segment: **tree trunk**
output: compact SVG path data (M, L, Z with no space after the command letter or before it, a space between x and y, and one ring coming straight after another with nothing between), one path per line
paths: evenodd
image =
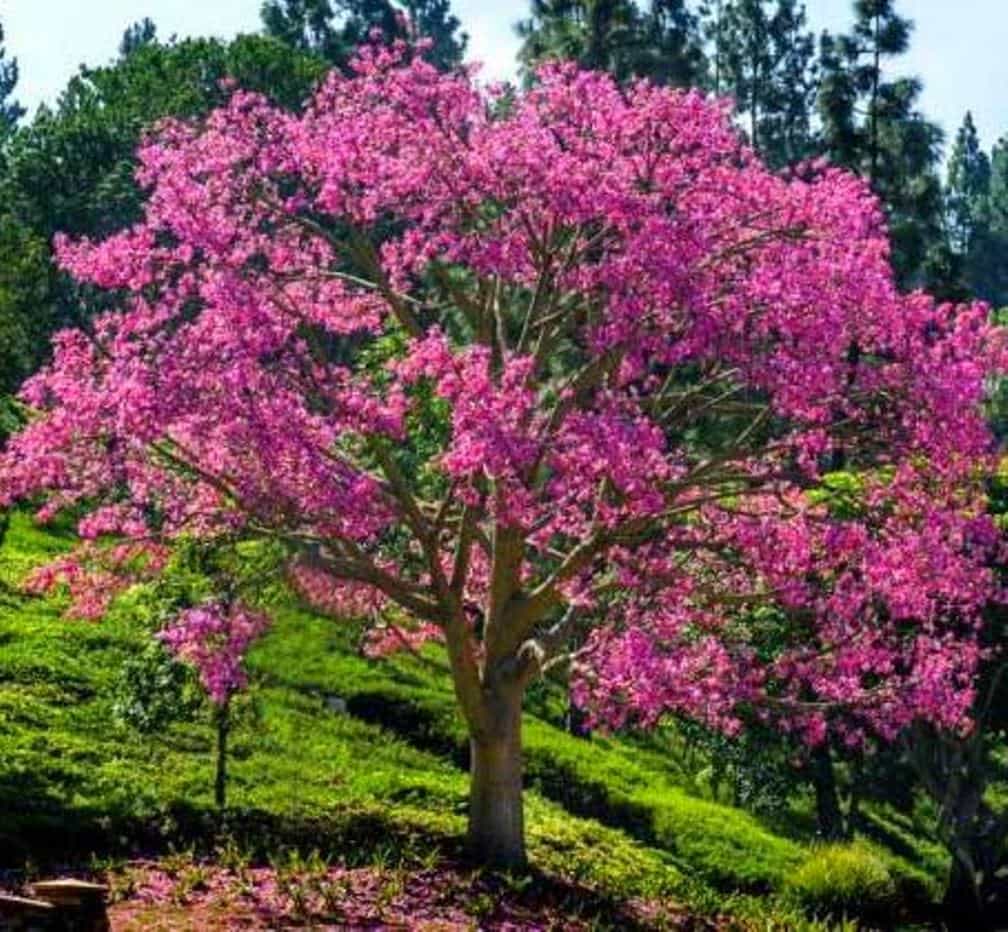
M591 738L592 732L587 715L573 699L568 681L567 688L567 702L566 727L569 734L586 740Z
M225 703L217 709L216 716L217 735L216 758L215 791L215 799L217 807L222 810L226 803L227 761L227 750L230 721L230 713L229 704Z
M993 916L989 915L986 900L991 884L995 883L1004 845L1003 831L998 828L998 820L985 805L983 799L985 781L978 779L975 769L961 763L956 778L957 791L950 802L946 817L948 836L947 845L952 856L950 876L943 903L950 928L982 932L995 927Z
M943 908L949 929L973 932L984 932L994 927L985 913L976 870L968 854L963 848L954 847L949 882L943 901Z
M828 745L820 745L812 754L812 780L815 793L817 822L819 832L825 839L834 840L842 838L844 834L844 828L842 812L840 805L832 759Z
M483 864L503 869L522 868L526 863L522 783L521 726L522 689L516 683L486 694L489 727L485 733L470 738L470 771L471 775L468 843L473 856Z

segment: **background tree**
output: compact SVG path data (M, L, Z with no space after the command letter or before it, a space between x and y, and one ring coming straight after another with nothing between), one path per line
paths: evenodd
M772 166L779 167L804 159L813 153L811 117L816 86L814 40L806 25L805 8L794 0L729 0L707 8L708 25L706 31L714 43L713 57L716 63L715 93L729 93L735 98L737 111L751 143Z
M996 240L991 228L990 205L991 171L990 159L982 149L971 115L968 111L957 134L948 164L945 192L948 251L953 264L952 275L959 280L962 293L975 295L989 300L997 298L992 292L989 269L998 251Z
M357 46L368 40L373 30L378 30L388 40L423 37L433 43L428 58L444 70L457 67L463 60L467 38L458 19L451 11L450 0L299 0L265 0L260 13L266 33L299 50L316 55L339 67L345 67Z
M855 22L848 35L823 35L820 48L821 89L819 96L819 115L822 126L824 151L834 163L864 175L886 206L893 244L893 261L902 285L929 285L932 274L928 263L940 263L940 252L943 241L941 184L937 172L943 138L940 129L916 109L922 85L917 78L886 78L891 61L906 52L913 24L896 13L894 0L855 0Z
M124 31L119 47L119 54L121 58L126 58L141 48L157 41L157 25L147 16L142 20L135 22Z
M946 200L949 219L949 230L952 248L962 257L967 257L976 246L978 238L984 235L989 227L989 205L991 174L990 160L982 149L971 113L967 111L962 125L957 133L948 163Z
M14 393L23 381L41 362L47 350L52 321L49 315L54 275L50 267L48 243L8 213L0 211L0 397L7 397ZM0 438L5 437L6 418L0 417Z
M247 35L227 44L214 39L162 44L152 40L137 45L129 55L109 66L83 70L71 80L53 108L42 107L31 124L20 128L7 142L0 181L0 395L15 388L46 357L49 336L54 328L83 322L109 302L52 270L50 242L57 231L72 231L75 235L102 236L128 226L140 217L143 195L135 180L135 150L145 129L166 117L194 117L207 112L228 98L225 78L262 91L282 106L297 108L326 69L325 63L268 38Z
M19 79L19 70L17 60L13 59L7 60L2 23L0 23L0 145L24 114L26 110L12 97Z
M682 87L698 86L705 80L707 66L700 28L700 18L686 0L653 0L642 18L643 33L640 51L634 69L636 75L648 78L660 84Z
M641 35L638 9L631 0L533 0L529 17L517 23L515 28L522 42L518 57L527 75L542 61L554 59L572 60L586 68L608 71L621 81L630 77L638 60Z
M655 0L645 8L631 0L533 0L529 17L514 26L522 42L518 58L527 77L540 62L552 59L572 60L587 68L607 71L622 81L634 77L646 77L658 83L686 87L703 81L706 65L699 29L699 18L684 0Z
M989 184L986 200L986 214L982 219L979 231L974 237L968 261L967 284L973 292L999 308L1008 306L1008 138L1002 138L993 148L989 162Z

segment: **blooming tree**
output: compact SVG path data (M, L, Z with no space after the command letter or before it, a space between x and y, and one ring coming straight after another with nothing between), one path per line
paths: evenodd
M471 736L470 844L485 860L513 865L524 860L520 735L523 690L547 668L575 657L579 697L610 725L681 711L732 732L753 709L815 743L829 726L825 710L842 704L849 726L890 735L916 718L966 728L977 656L975 620L994 583L983 565L994 542L978 483L992 446L980 409L988 376L1004 366L1004 344L981 305L955 307L894 289L881 210L860 180L822 165L788 178L768 172L734 134L725 108L698 95L549 65L535 87L512 101L478 89L470 73L440 74L404 47L362 49L349 76L332 74L302 116L285 113L244 92L199 124L167 123L140 150L140 180L151 192L142 223L101 243L60 241L59 260L79 280L120 293L123 308L56 337L53 362L22 390L37 416L8 446L0 468L1 503L41 495L43 516L83 507L82 535L167 540L181 534L267 539L286 548L293 572L329 605L389 605L414 620L403 641L443 638L457 701ZM808 494L838 464L862 477L859 509L840 514ZM758 608L779 605L788 621L767 633Z
M217 734L215 795L218 806L223 807L226 799L227 759L227 744L230 728L230 707L233 696L247 687L247 676L243 666L246 653L255 641L268 629L269 621L267 617L233 601L211 600L180 612L175 619L158 633L157 637L176 658L192 666L196 671L202 686L214 706Z

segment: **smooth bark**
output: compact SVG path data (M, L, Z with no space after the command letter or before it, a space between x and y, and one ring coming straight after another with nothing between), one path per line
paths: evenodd
M522 689L517 683L485 692L487 727L483 733L472 735L470 765L471 780L468 843L473 856L484 864L499 868L522 868L526 863L522 779L521 724Z

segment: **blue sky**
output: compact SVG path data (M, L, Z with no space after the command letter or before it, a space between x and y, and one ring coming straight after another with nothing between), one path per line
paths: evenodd
M124 27L148 15L158 24L160 34L229 36L258 29L260 0L0 0L0 20L5 28L8 54L17 56L21 69L20 98L32 112L39 103L53 100L80 63L103 64L113 57ZM899 9L917 22L911 51L898 70L921 75L925 81L924 108L952 137L967 107L972 110L986 147L1008 131L1008 0L901 0ZM470 57L484 62L487 75L496 78L511 74L517 44L511 24L526 13L526 0L455 0L454 7L470 36ZM805 0L813 28L843 29L848 22L851 0Z

